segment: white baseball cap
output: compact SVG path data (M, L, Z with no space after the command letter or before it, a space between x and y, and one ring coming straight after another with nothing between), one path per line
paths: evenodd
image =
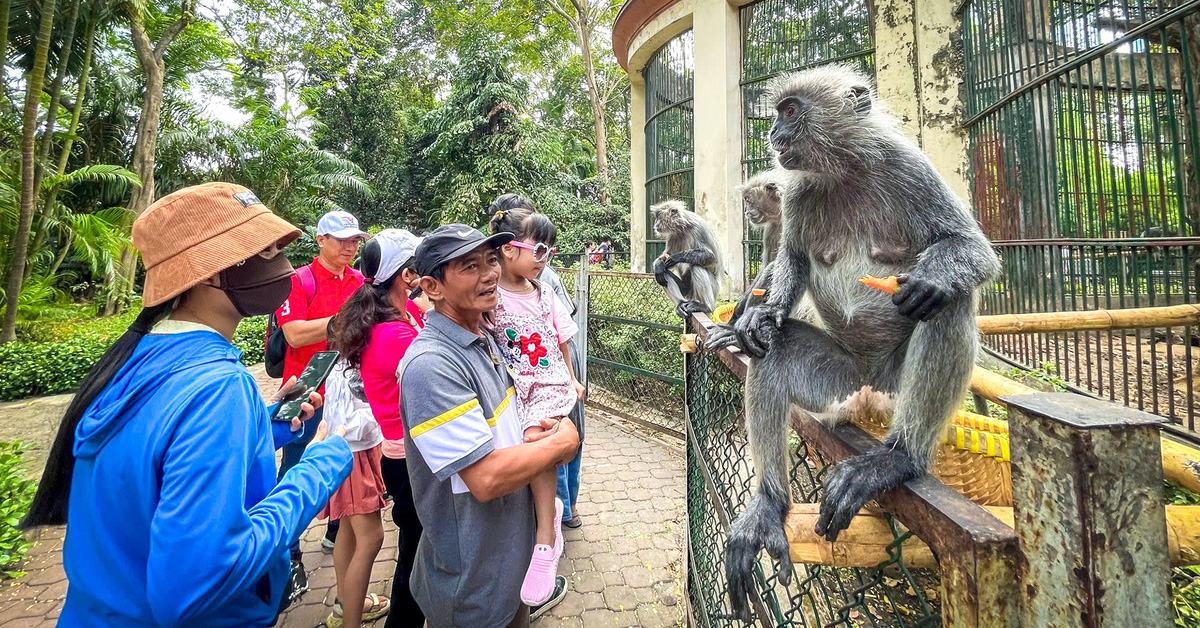
M380 231L373 239L380 247L381 255L379 268L372 279L372 283L383 283L390 279L394 274L414 257L416 249L423 239L418 237L406 230L393 228Z
M316 234L320 236L330 236L340 239L345 239L356 237L371 238L369 234L359 229L359 224L356 218L348 212L342 211L332 211L323 215L318 222Z

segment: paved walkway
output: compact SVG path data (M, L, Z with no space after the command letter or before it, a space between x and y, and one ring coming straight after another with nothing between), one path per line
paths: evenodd
M680 444L668 444L603 413L589 410L578 510L585 524L579 530L564 529L566 544L559 572L569 578L569 593L562 603L534 624L539 627L677 626L683 624L683 547L686 524L684 460ZM0 626L7 628L52 628L68 586L61 566L62 528L42 531L24 566L27 576L15 581L0 581ZM280 627L310 628L321 625L333 602L335 581L331 555L321 554L319 542L325 523L317 521L305 532L302 544L312 590L281 618ZM371 591L387 594L394 565L397 537L389 521L384 527L389 531L372 575ZM22 416L28 417L29 405L20 403L0 405L0 426L19 424ZM53 430L58 421L39 421L37 433L25 433L25 438L39 444L48 443L45 429Z

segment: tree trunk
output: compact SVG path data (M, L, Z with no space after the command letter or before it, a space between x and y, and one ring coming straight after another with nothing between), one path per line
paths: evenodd
M63 46L55 78L50 89L51 100L46 118L46 127L43 134L40 157L40 161L48 161L53 141L53 134L57 121L57 112L60 102L61 87L66 74L70 56L72 52L79 15L81 0L73 0Z
M187 24L190 19L190 6L185 2L181 16L164 34L157 44L151 45L140 19L136 17L130 18L130 34L141 67L146 77L144 99L137 127L131 169L141 180L142 186L133 188L128 208L129 212L122 225L123 231L128 232L134 220L151 204L155 196L154 172L156 160L156 148L162 101L165 65L163 58L172 40ZM115 279L126 288L132 288L136 271L136 255L132 247L126 247L121 256ZM115 314L125 306L114 292L110 296L105 308L105 314Z
M606 205L609 201L609 184L607 134L604 108L604 104L601 100L595 77L595 71L590 44L593 25L590 21L590 17L581 13L578 23L577 30L589 93L589 98L593 112L596 141L596 152L598 173L601 179L602 185L599 201Z
M11 0L0 0L0 41L3 45L0 48L0 71L5 67L7 60L6 54L7 52L8 28L9 17L11 12Z
M156 65L146 71L147 77L145 94L137 129L131 169L142 180L142 186L133 188L128 208L129 212L123 222L122 229L127 232L131 229L133 220L149 206L154 198L154 175L157 135L162 102L163 80L163 65ZM125 288L133 287L136 271L136 255L131 246L126 248L121 254L117 279ZM105 315L119 313L124 306L114 293L110 298L105 311Z
M48 276L53 276L64 261L73 244L74 234L68 233L64 244L49 270Z
M76 96L70 124L66 131L68 136L64 141L56 172L62 173L66 171L73 143L73 139L69 137L76 133L80 120L87 88L90 77L90 69L94 49L95 23L93 19L88 25L85 32L86 47L83 65L79 80L79 85Z
M17 229L12 246L12 256L6 283L6 308L3 327L0 331L0 343L5 343L14 339L19 297L22 287L28 252L30 229L36 203L35 168L36 132L40 99L44 82L50 38L57 0L44 0L33 65L27 79L27 90L24 108L22 140L21 201Z

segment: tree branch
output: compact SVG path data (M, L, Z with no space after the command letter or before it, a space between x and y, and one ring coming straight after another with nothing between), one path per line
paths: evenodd
M153 66L156 65L153 47L147 35L141 20L140 16L134 14L132 8L129 17L129 23L131 38L138 60L144 71Z
M166 31L154 47L153 54L156 60L161 60L174 39L192 20L195 5L194 1L190 2L186 0L182 4L180 18L173 23Z
M553 11L563 18L571 25L573 29L579 29L578 22L573 18L554 0L547 0L547 3ZM574 5L574 1L571 1Z

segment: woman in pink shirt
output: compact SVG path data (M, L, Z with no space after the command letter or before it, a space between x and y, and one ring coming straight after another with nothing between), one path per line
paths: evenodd
M354 314L339 321L336 330L336 345L349 365L359 370L366 399L383 435L381 469L384 484L393 501L392 515L400 533L397 563L391 594L392 608L384 628L422 624L425 618L409 591L409 580L422 528L415 509L405 459L403 425L399 409L399 385L396 373L401 360L409 345L423 326L423 311L408 296L418 278L413 268L413 254L421 239L404 229L385 229L371 240L379 244L379 260L373 260L364 250L362 267L371 297Z

